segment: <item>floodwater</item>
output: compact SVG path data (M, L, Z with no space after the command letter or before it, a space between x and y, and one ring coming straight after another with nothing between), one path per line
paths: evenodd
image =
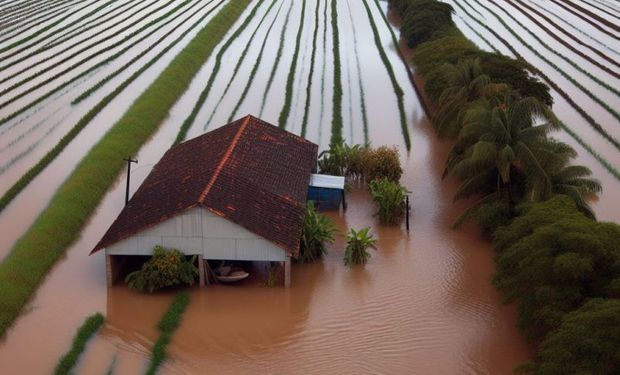
M374 1L368 0L385 49L404 93L412 145L408 153L403 142L394 92L375 47L365 8L353 0L338 2L343 89L344 138L360 143L364 138L360 112L362 96L356 82L363 82L371 143L399 146L405 172L402 182L411 192L411 229L378 226L373 203L364 189L358 186L348 196L348 211L328 213L342 231L324 259L311 265L293 265L291 289L263 287L260 271L252 280L239 285L190 288L191 302L168 348L169 357L159 374L243 373L312 374L384 373L395 374L511 374L514 367L530 359L534 352L516 328L515 307L502 305L490 281L494 271L491 244L469 225L457 231L448 228L467 202L451 203L456 183L440 179L449 144L438 141L433 133ZM24 313L0 342L2 374L49 373L87 315L99 311L106 315L106 325L88 344L76 370L79 375L105 373L112 365L118 375L144 372L157 332L155 327L173 297L173 293L143 295L119 285L107 290L103 254L87 255L123 207L124 173L110 190L80 236L46 278ZM289 4L278 2L267 15L267 1L227 53L212 90L189 134L190 138L224 124L232 112L249 77L263 40L267 36L266 52L237 116L259 111ZM320 18L314 19L315 1L308 1L295 79L295 93L287 128L299 134L303 115L314 22L320 23L306 137L325 148L331 135L333 64L329 1L320 0ZM118 98L114 107L84 132L85 142L75 142L0 215L1 234L0 258L27 227L77 160L106 130L106 116L118 116L153 77L150 72L137 88ZM132 171L132 193L176 137L179 127L195 103L215 64L211 58L203 67L156 134L134 155L140 162ZM302 2L293 2L282 55L262 118L276 124L283 101L287 75L290 68ZM367 266L350 268L343 265L344 234L348 228L370 226L379 242ZM620 221L611 193L604 193L594 208L606 220ZM256 27L260 27L236 76L233 69ZM579 149L584 164L598 165ZM228 94L219 102L227 83L232 82ZM322 38L324 25L328 28L324 48ZM604 185L616 186L617 180L609 179ZM274 22L273 32L266 36L266 29ZM363 68L356 69L356 52ZM24 210L18 225L12 222ZM205 123L213 111L213 122Z

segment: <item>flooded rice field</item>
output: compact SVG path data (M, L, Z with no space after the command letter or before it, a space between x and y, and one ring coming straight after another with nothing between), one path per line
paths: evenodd
M191 289L191 302L168 350L169 358L159 373L168 374L231 373L323 373L508 374L533 353L517 330L514 308L502 305L490 282L493 272L491 245L472 228L453 231L448 226L465 205L451 203L456 186L440 177L449 145L436 140L403 64L381 13L387 14L387 3L370 0L338 0L337 5L344 127L341 134L348 142L398 145L405 172L402 183L412 192L412 227L380 227L367 192L357 188L348 195L348 211L329 214L342 230L370 226L380 242L367 267L350 269L342 264L344 239L341 234L324 260L311 265L293 265L292 289L268 288L256 283ZM61 140L76 123L107 96L114 95L70 144L0 213L0 259L31 224L79 161L226 1L67 1L54 7L27 0L0 4L0 195L4 193ZM285 102L287 79L292 73L293 90L286 128L326 148L330 141L335 60L331 9L327 0L273 1L252 2L238 23L258 9L244 30L221 55L221 63L215 76L217 48L157 132L135 156L140 162L131 172L133 193L177 136L180 127L194 107L200 109L185 138L191 138L251 112L276 125ZM86 316L100 310L106 317L105 327L90 341L76 371L81 374L105 373L113 363L117 375L143 372L158 334L155 327L173 294L143 295L119 285L107 290L103 253L86 256L124 206L124 174L104 198L77 241L46 278L24 313L0 342L2 374L49 373ZM512 53L471 18L488 23L526 58L550 77L614 137L620 138L618 119L518 41L489 11L496 3L484 0L453 0L459 27L482 48ZM620 169L620 152L597 132L555 91L555 111L571 130L599 156L598 160L565 131L556 135L579 150L579 162L590 167L603 184L604 192L594 206L600 219L620 221L619 199L620 182L601 165L600 158ZM568 31L617 61L619 47L616 34L606 24L595 27L555 3ZM371 19L376 25L378 38L404 94L407 130L412 146L407 148L393 85L375 44ZM617 109L618 96L569 65L553 60L602 101ZM619 79L570 51L562 51L582 68L619 91ZM595 61L618 73L620 68L582 47ZM543 34L529 18L510 13L539 36ZM203 102L200 94L209 80L214 85ZM517 22L508 18L504 22L519 31ZM115 90L131 78L127 86L115 96ZM96 88L91 95L76 103L89 89ZM580 32L567 27L581 23ZM236 24L218 48L233 34ZM589 7L595 2L575 1ZM488 46L475 30L493 44ZM558 50L566 47L547 41ZM145 68L135 79L131 74Z

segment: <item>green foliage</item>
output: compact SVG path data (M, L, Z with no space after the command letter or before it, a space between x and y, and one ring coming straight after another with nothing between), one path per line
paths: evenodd
M361 158L362 174L367 181L371 181L377 179L385 178L393 182L397 183L399 182L403 172L400 161L399 153L396 147L381 146L377 148L368 148L361 153Z
M370 232L370 228L366 227L356 231L352 227L347 235L347 245L345 250L344 261L345 265L353 266L354 265L366 264L371 256L367 249L371 248L375 248L377 241Z
M309 201L307 205L306 211L303 224L303 228L300 246L300 254L297 260L302 263L311 262L320 258L327 253L324 243L333 243L335 234L337 230L333 222L327 217L316 212L313 202Z
M89 317L88 317L78 331L72 342L72 346L69 352L62 356L54 370L54 375L68 375L76 364L80 356L84 350L87 342L99 329L103 325L105 318L101 313L97 313Z
M320 153L319 158L318 165L320 173L337 176L358 177L362 175L361 160L361 155L366 147L362 146L358 144L350 146L343 141L330 144L330 149Z
M333 64L333 70L334 78L332 102L332 116L330 145L340 143L343 141L342 134L343 121L342 112L342 96L343 92L341 74L341 65L339 39L337 4L337 0L330 1L331 7L331 19L332 35L333 49L332 47L334 61Z
M620 276L620 226L612 223L599 223L587 218L577 210L576 206L567 196L557 196L542 203L524 205L520 207L520 215L509 225L496 231L494 237L499 253L496 260L497 272L494 281L506 301L519 301L519 325L527 331L529 337L537 340L543 338L549 331L558 327L563 315L573 310L590 298L609 297L613 282Z
M146 374L149 375L154 375L159 367L164 361L166 358L165 350L171 339L172 335L179 325L181 318L189 303L189 295L186 293L179 293L175 298L157 326L160 333L160 335L153 348L150 362Z
M312 96L311 93L315 63L317 45L318 31L320 23L319 20L319 13L320 3L318 0L316 4L314 16L315 24L313 32L312 46L312 50L310 60L310 67L308 73L307 83L306 90L306 96L304 110L304 115L302 120L301 131L301 136L305 137L308 120L310 111L310 104Z
M125 280L130 288L142 291L147 291L151 293L162 288L184 284L192 285L198 275L198 268L193 264L197 261L195 255L188 261L183 253L175 249L169 250L157 245L153 250L153 254L151 258L143 264L142 268L127 275Z
M187 88L196 72L201 68L217 44L249 4L250 0L240 0L227 3L173 60L157 79L153 82L103 138L93 147L59 189L41 214L28 230L16 243L0 264L0 337L4 334L32 295L47 272L64 253L65 249L76 239L90 216L124 167L124 163L119 155L134 155L142 145L158 128L173 105Z
M566 315L563 319L558 329L551 334L542 342L539 352L539 363L528 366L527 371L536 375L592 374L617 374L620 370L620 300L593 299L577 310Z
M369 185L371 193L375 201L379 206L379 219L381 223L391 225L398 224L405 211L405 201L408 191L397 183L391 181L386 178L372 180Z

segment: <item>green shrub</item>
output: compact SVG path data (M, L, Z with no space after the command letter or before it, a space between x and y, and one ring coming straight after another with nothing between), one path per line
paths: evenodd
M182 284L192 285L197 277L199 272L197 268L194 264L197 260L195 255L188 261L183 253L175 249L169 250L157 245L153 250L153 255L150 260L144 263L141 269L128 274L125 280L130 288L144 291L153 292L165 287L174 286Z
M402 217L405 210L405 201L408 191L397 183L391 181L386 178L372 180L369 185L371 193L375 201L379 206L379 219L382 224L388 224L392 225L398 223Z
M374 239L373 235L369 233L370 228L366 227L356 232L352 227L347 235L347 246L345 250L344 263L350 266L368 263L367 262L371 256L368 250L370 248L376 248L375 246L377 241Z
M304 219L300 248L300 254L297 260L302 263L311 262L321 257L327 253L324 243L333 243L336 228L332 221L327 217L316 212L313 202L308 202Z
M559 328L547 337L541 344L539 353L540 361L534 365L524 366L523 371L539 375L590 374L617 374L620 370L620 300L593 299L580 308L564 317Z
M363 173L364 177L368 182L376 179L385 178L393 182L399 182L403 172L400 161L398 149L395 147L382 146L377 148L370 148L361 153L361 164L363 167Z
M506 301L518 301L519 324L532 340L540 340L559 326L564 315L574 310L590 298L605 298L613 295L615 283L620 275L620 225L613 223L600 223L590 219L581 214L572 200L565 196L558 196L541 203L532 203L521 207L522 214L506 227L498 229L495 235L496 243L501 244L500 252L496 260L497 267L494 282Z

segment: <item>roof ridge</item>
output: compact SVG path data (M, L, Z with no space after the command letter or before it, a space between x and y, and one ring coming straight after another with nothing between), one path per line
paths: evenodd
M243 122L240 127L217 167L212 177L203 191L200 195L198 200L200 204L204 204L206 197L213 186L218 177L222 170L225 164L234 150L241 136L245 130L250 120L251 116L246 116L243 120Z

